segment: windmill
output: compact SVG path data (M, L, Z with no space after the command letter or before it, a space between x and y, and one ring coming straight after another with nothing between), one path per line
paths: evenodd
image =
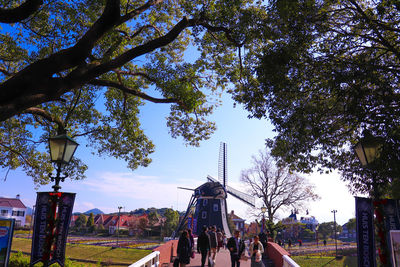
M206 180L208 181L195 189L192 189L179 187L177 188L194 191L189 202L188 207L184 216L173 235L173 238L183 227L186 223L188 228L192 229L193 233L199 235L201 232L203 226L209 226L214 225L224 231L227 237L230 237L231 235L228 225L227 210L227 206L226 199L229 194L247 204L255 208L255 198L252 196L235 189L227 185L227 144L221 142L219 154L218 175L218 180L208 175Z

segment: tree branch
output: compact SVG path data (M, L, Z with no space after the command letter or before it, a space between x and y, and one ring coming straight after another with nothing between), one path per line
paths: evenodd
M93 80L88 83L90 84L98 86L102 86L111 87L118 89L124 92L141 98L150 101L154 103L176 103L183 106L185 105L178 99L174 98L164 98L166 99L156 98L152 97L144 93L125 86L122 84L111 81L105 80Z
M43 0L27 0L19 6L15 8L10 9L6 9L0 8L0 22L5 23L14 23L19 22L27 18L31 15L38 10L43 3Z
M23 156L22 153L18 152L17 150L13 149L10 147L0 142L0 146L4 147L4 148L12 153L16 154L18 156L23 159L26 163L27 164L31 167L33 167L33 166L30 161Z
M24 109L24 113L36 115L38 115L50 122L53 122L57 124L60 128L64 129L65 127L64 123L58 118L54 116L51 115L51 114L44 110L36 107L32 107L25 110Z
M152 6L156 5L163 2L163 0L150 0L141 6L129 12L125 15L120 17L118 24L119 25L120 25L130 20L136 16L142 13L148 9Z

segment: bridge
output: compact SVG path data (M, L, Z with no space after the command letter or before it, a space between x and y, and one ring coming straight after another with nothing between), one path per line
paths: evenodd
M163 267L172 266L173 259L176 257L176 251L178 240L174 239L167 242L161 246L155 249L153 253L145 258L129 266L131 267L156 267L160 266ZM291 267L299 267L289 256L288 252L277 244L273 242L268 242L266 254L264 255L263 259L265 267L280 267L284 266ZM222 248L217 254L216 258L216 262L215 266L222 267L227 267L231 265L230 254L228 250ZM196 252L194 260L193 258L188 266L189 267L201 267L201 255ZM241 267L250 267L250 259L246 260L241 260Z

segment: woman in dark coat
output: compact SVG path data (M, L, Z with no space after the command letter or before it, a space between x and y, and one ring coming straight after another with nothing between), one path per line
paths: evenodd
M178 241L177 254L178 259L179 257L180 267L185 267L187 263L188 264L190 263L191 249L189 238L187 230L183 231Z

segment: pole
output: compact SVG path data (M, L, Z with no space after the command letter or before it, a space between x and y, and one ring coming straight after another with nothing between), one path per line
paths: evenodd
M262 221L261 232L264 233L265 229L264 230L265 224L265 214L263 213Z
M120 211L122 208L120 205L118 208L119 212L118 210L118 215L117 230L117 248L119 245L119 233L120 217Z
M337 210L333 210L331 211L334 215L334 229L335 245L335 249L336 257L338 256L337 249L337 237L336 222L336 218L335 213L336 215Z

